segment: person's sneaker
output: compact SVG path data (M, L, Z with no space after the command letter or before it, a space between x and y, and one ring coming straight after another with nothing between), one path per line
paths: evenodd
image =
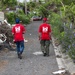
M43 56L46 56L46 54L45 52Z
M18 54L18 58L22 59L22 57L20 53Z
M22 59L22 58L21 54L19 58Z

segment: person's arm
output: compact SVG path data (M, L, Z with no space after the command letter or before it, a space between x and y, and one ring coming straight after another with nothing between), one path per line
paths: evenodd
M12 29L12 35L14 35L14 26Z
M23 31L23 34L25 34L25 31Z
M26 30L24 26L22 26L22 33L24 40L25 41L26 41L25 38L25 34Z
M41 27L40 25L38 32L38 37L40 41L41 35Z
M15 32L14 27L12 29L12 34L14 37ZM13 41L15 44L15 39L13 37Z
M23 28L23 32L21 33L25 34L26 30L24 26L23 26L22 30Z
M38 35L39 41L41 37L41 33L39 33Z
M49 35L51 39L52 33L51 26L49 24Z

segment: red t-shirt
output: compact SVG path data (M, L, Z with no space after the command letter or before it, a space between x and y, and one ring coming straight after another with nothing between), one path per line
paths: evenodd
M41 35L40 39L43 40L50 40L51 38L50 34L51 30L51 28L49 24L45 23L44 23L40 25L39 29L39 33L41 33Z
M24 26L20 24L16 24L12 29L12 33L14 34L14 41L20 41L24 40L23 33L24 31L25 33L25 30Z

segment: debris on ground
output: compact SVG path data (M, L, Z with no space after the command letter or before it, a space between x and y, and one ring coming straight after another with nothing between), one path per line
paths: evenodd
M72 75L66 70L59 70L51 73L55 74L53 75Z
M55 75L58 74L65 74L66 72L66 70L59 70L52 73Z
M4 23L0 25L0 50L3 50L5 48L9 48L7 49L14 51L12 50L16 50L13 48L15 44L14 44L13 40L13 36L11 31L11 27L5 23Z

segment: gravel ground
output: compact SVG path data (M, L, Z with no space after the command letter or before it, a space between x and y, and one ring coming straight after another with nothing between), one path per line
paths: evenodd
M9 51L5 53L2 54L4 55L0 55L0 75L54 75L51 73L58 70L58 66L56 60L55 54L54 51L52 43L50 46L50 56L48 57L43 57L43 56L42 54L34 55L33 53L41 51L40 48L40 43L38 37L38 29L39 25L43 22L39 21L34 21L36 22L33 22L26 27L26 35L25 33L26 40L28 40L27 44L26 42L25 45L25 49L23 53L23 59L21 59L21 60L17 58L17 56L16 51Z

